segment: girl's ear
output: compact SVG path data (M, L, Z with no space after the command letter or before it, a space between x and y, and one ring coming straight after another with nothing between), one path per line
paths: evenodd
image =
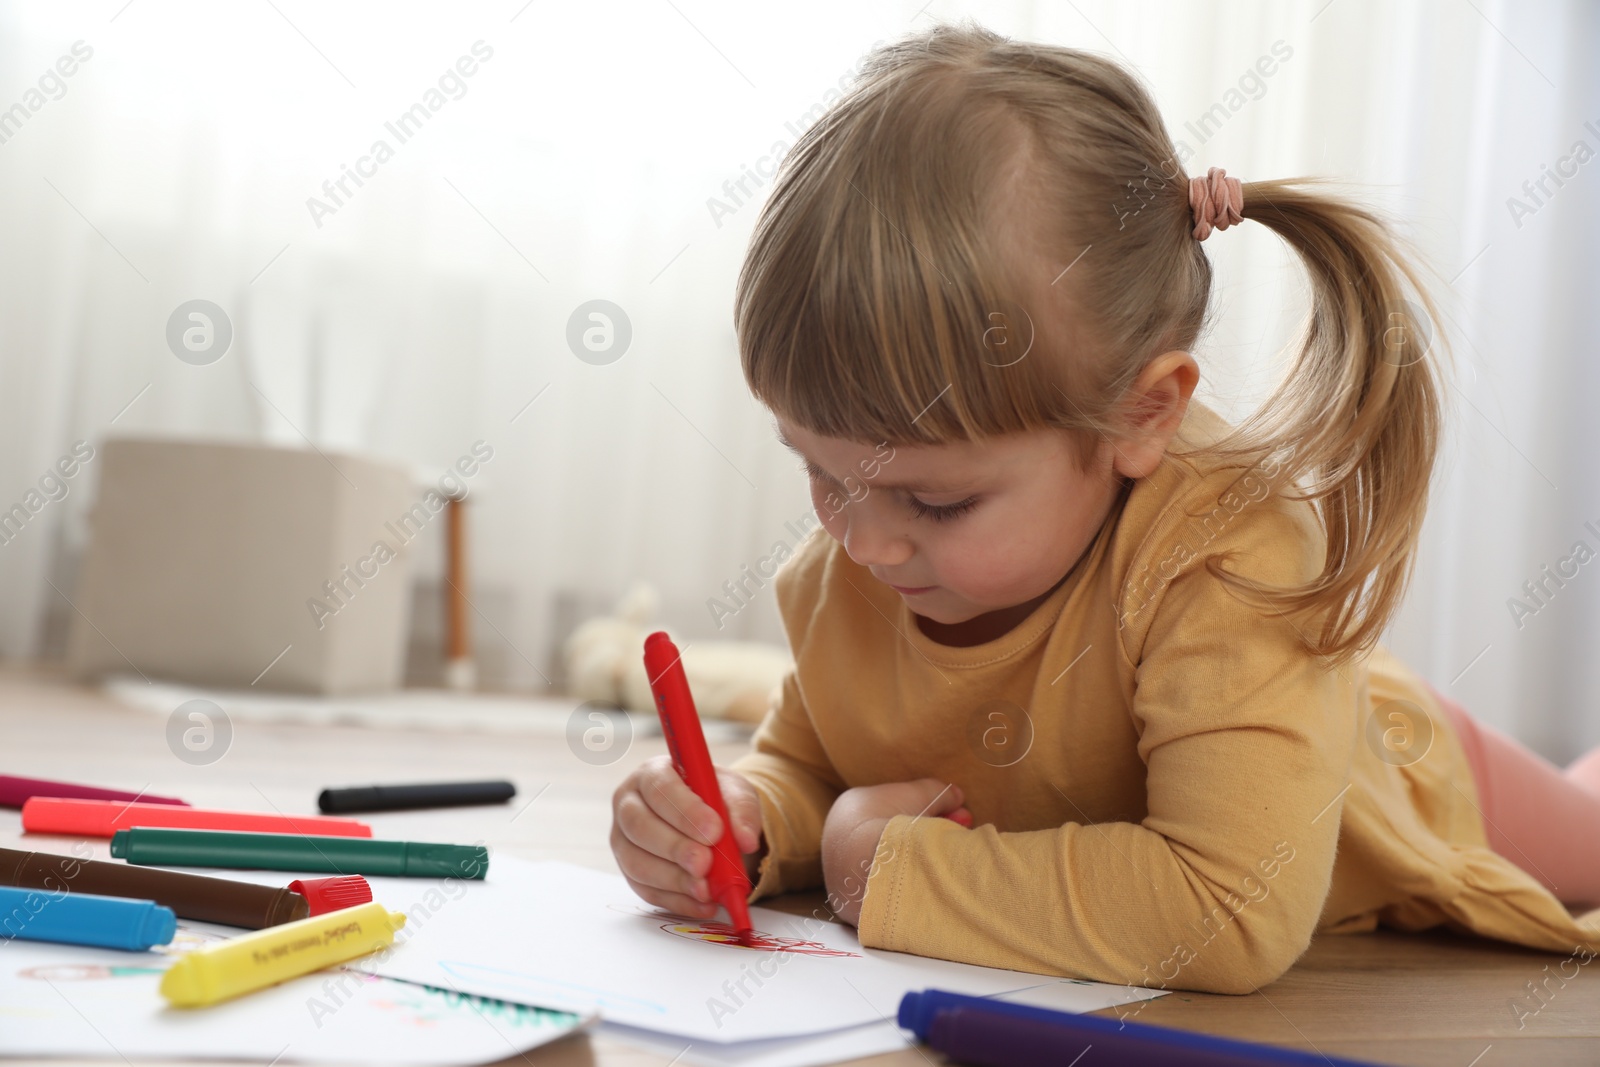
M1128 390L1125 401L1130 410L1131 431L1114 442L1114 466L1118 473L1131 478L1143 478L1155 470L1182 421L1199 377L1198 365L1189 353L1178 349L1163 354L1148 364Z

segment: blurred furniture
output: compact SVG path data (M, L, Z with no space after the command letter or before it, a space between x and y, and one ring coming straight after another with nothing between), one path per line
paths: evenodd
M407 546L436 516L414 496L407 468L353 456L234 443L125 438L106 441L98 465L99 489L90 517L90 536L78 587L70 596L75 610L67 658L79 678L124 673L218 687L261 687L328 695L394 689L402 682L411 593L411 565Z
M448 523L446 531L446 585L445 684L449 689L470 690L476 687L476 665L472 652L469 608L471 603L467 593L469 587L468 548L466 529L466 495L449 496L446 506Z

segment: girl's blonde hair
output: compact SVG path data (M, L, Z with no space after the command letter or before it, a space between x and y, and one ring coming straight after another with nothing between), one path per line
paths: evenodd
M1052 427L1069 432L1084 466L1103 440L1125 435L1134 424L1123 395L1148 363L1163 352L1191 349L1205 324L1212 271L1193 229L1186 176L1151 96L1134 76L1109 59L1068 48L1017 42L971 24L939 27L879 48L866 59L860 79L790 149L758 221L738 283L735 316L744 373L751 390L776 416L817 434L871 443L935 444ZM1207 558L1210 571L1259 607L1299 619L1306 648L1339 664L1369 649L1400 605L1411 572L1440 430L1439 387L1431 356L1415 332L1439 318L1398 243L1376 214L1320 190L1313 179L1245 182L1243 216L1274 229L1298 254L1311 276L1311 315L1293 367L1266 405L1207 452L1246 466L1271 462L1276 493L1312 502L1327 539L1323 571L1304 587L1264 588Z

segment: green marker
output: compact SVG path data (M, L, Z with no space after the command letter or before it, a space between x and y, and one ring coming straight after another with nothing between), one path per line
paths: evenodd
M385 876L485 878L489 853L484 846L444 844L254 832L235 832L137 827L115 832L111 842L111 855L134 864L280 870Z

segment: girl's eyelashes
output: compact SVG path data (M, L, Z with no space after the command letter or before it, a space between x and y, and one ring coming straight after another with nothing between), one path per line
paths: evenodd
M953 520L973 509L978 504L978 497L973 497L948 505L933 505L920 500L914 496L907 495L906 499L907 505L915 517L928 519L935 522L943 522ZM809 477L827 484L835 484L834 479L814 463L805 460L800 466Z
M913 514L920 518L926 518L936 522L950 521L971 510L978 502L976 497L948 505L930 505L914 497L908 497L907 502Z

